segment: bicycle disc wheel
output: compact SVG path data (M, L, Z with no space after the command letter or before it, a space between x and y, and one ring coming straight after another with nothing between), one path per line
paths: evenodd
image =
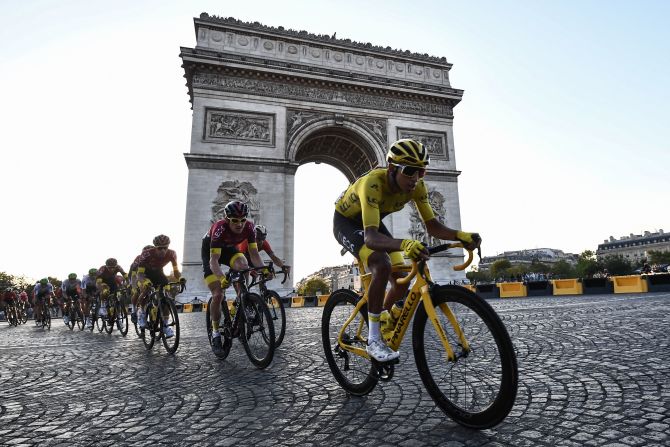
M123 303L119 302L116 307L116 324L118 329L122 336L126 336L128 332L128 316L126 307Z
M247 293L243 300L244 312L244 317L241 322L240 331L240 338L249 359L256 367L262 369L268 366L271 362L273 358L275 347L275 338L274 327L270 313L267 306L261 297L254 293Z
M372 363L368 359L342 349L337 342L339 332L351 315L360 297L352 290L340 289L331 294L324 307L321 324L323 348L329 366L333 375L342 388L352 395L363 396L371 392L378 382ZM359 348L365 349L368 331L367 326L367 306L364 306L356 317L349 325L343 335L344 343Z
M159 313L161 334L160 334L164 347L168 353L173 354L177 351L179 345L180 335L178 313L174 302L170 299L163 299L163 309L161 309ZM167 327L173 330L173 336L169 338L166 337L165 330Z
M274 325L276 338L275 343L275 348L279 347L284 339L286 327L286 322L285 307L279 295L274 291L268 290L265 295L266 302Z
M440 324L456 356L456 360L452 362L447 361L445 351L433 324L427 320L427 314L423 305L418 308L413 325L413 349L418 372L428 392L437 405L456 422L470 428L485 429L497 425L508 415L514 404L518 383L518 371L514 348L506 328L491 306L476 294L458 286L439 286L432 290L431 295ZM469 350L465 350L441 306L446 305L453 313L469 345Z

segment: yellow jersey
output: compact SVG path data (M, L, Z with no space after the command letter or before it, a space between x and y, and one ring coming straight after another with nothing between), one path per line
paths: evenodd
M428 191L423 179L419 179L414 190L409 193L393 193L388 182L387 168L377 168L360 177L344 191L335 204L337 212L348 218L361 218L364 228L371 227L379 227L382 218L391 213L402 210L409 201L413 200L424 222L433 219L435 216L428 199Z

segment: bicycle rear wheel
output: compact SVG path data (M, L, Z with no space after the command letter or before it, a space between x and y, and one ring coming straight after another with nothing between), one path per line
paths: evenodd
M112 334L116 320L116 310L112 303L108 303L107 310L107 315L104 316L104 328L107 334Z
M159 315L161 334L160 334L164 347L168 353L173 354L177 351L179 345L180 335L179 320L177 310L175 304L171 299L166 298L162 300L163 306L159 311ZM173 336L169 338L167 337L165 331L167 327L173 330Z
M491 428L501 422L510 412L514 404L518 383L518 371L514 348L506 328L491 306L481 297L459 286L438 286L431 290L431 297L441 326L456 356L456 361L449 362L439 337L432 323L428 321L423 303L418 309L413 323L413 350L419 374L428 392L438 406L455 421L470 428L481 429ZM464 349L445 313L447 307L452 311L469 345L469 350Z
M128 317L127 310L125 306L122 302L118 302L116 306L116 324L118 329L122 336L126 336L128 332Z
M279 295L275 291L269 290L265 292L265 297L270 314L274 325L276 338L275 343L275 348L279 347L284 339L286 327L286 322L285 307Z
M152 302L147 305L146 310L146 317L145 315L146 323L145 328L141 330L141 335L146 349L151 350L154 344L157 337L159 336L158 333L159 328L155 317L152 316L153 312L153 308L154 304Z
M338 343L338 334L353 312L360 297L352 290L340 289L331 294L324 307L321 324L323 348L329 366L336 380L344 390L351 394L359 396L366 395L372 391L378 382L372 363L367 359L341 348ZM343 342L354 347L365 349L368 330L367 306L364 306L349 325L343 335Z
M73 330L76 323L76 313L74 308L74 304L72 304L69 310L68 315L69 320L67 324L67 326L71 331Z
M275 347L275 338L274 327L270 313L267 306L261 297L254 293L247 293L242 301L244 309L244 316L241 322L240 338L247 355L252 363L257 367L262 369L268 366L271 362L273 358Z

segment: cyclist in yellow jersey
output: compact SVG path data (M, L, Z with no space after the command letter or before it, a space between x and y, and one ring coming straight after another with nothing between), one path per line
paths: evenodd
M428 199L428 191L423 179L429 162L428 150L420 143L411 139L401 139L392 144L387 155L388 167L374 169L359 178L345 190L336 203L334 217L334 234L339 243L362 263L371 274L371 281L368 291L369 332L367 353L377 361L384 362L397 359L400 354L387 346L380 333L380 317L383 310L388 310L406 294L408 285L399 285L392 279L391 266L404 263L403 254L413 260L429 259L429 253L421 241L409 239L394 239L381 220L387 215L403 209L409 201L414 201L429 234L440 239L461 241L470 249L477 248L482 240L477 233L469 233L449 228L436 219ZM384 293L389 280L391 286L385 298ZM392 276L397 278L405 274L397 273Z

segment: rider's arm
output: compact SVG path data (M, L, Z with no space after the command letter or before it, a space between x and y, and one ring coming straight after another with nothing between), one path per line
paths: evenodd
M248 251L249 254L252 262L255 267L263 267L264 265L262 258L260 256L256 242L254 242L249 244Z
M221 248L211 248L210 251L210 258L209 262L210 268L213 274L220 278L224 276L224 275L219 264L219 258L221 255Z
M181 274L178 268L178 264L176 258L175 259L171 261L173 273L174 276L177 280L181 278Z
M453 241L457 240L456 235L457 231L446 226L440 222L437 218L434 218L425 222L425 223L428 234L434 237L438 238L442 240L449 240Z

